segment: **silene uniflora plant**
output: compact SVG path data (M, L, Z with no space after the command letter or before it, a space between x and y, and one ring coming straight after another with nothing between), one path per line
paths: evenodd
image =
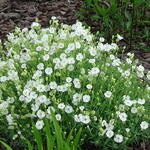
M81 143L90 142L100 146L105 149L127 149L128 145L138 141L144 141L150 137L150 87L144 80L150 80L150 72L146 73L143 66L138 64L138 61L134 60L134 54L128 53L126 58L122 61L117 55L119 48L114 40L109 44L105 42L105 39L101 37L97 41L97 37L90 32L90 29L86 29L79 21L72 25L61 24L53 16L49 28L41 28L40 24L36 22L31 25L31 29L24 28L23 30L16 28L16 32L8 34L8 39L4 44L6 51L1 50L0 67L0 133L3 133L5 139L9 138L14 140L20 140L22 135L31 141L35 141L31 131L35 129L43 135L46 126L45 119L51 124L53 111L55 118L59 123L64 134L68 135L74 126L75 136L82 127ZM117 35L116 38L117 41L123 37ZM35 123L34 129L32 124Z

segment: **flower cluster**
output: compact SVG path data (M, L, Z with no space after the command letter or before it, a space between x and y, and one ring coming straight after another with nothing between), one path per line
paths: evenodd
M41 28L40 23L33 23L30 30L26 28L22 29L16 28L15 33L8 34L8 40L4 44L8 52L0 58L0 120L9 126L9 130L15 129L16 133L30 133L29 128L34 120L37 129L41 131L44 127L44 119L50 119L52 110L55 114L56 119L60 122L65 131L69 131L76 124L76 128L85 127L83 138L88 138L97 144L104 142L105 149L111 143L115 144L121 142L121 146L134 140L137 136L141 137L150 132L149 125L150 121L149 117L150 113L150 87L140 79L146 77L150 81L150 75L149 71L146 76L142 65L138 65L138 61L134 61L134 55L129 52L125 60L121 60L117 55L119 48L115 42L109 44L105 42L104 38L100 37L98 42L96 37L78 21L73 25L59 24L57 19L53 18L50 22L51 24L49 28ZM117 36L117 41L123 37Z

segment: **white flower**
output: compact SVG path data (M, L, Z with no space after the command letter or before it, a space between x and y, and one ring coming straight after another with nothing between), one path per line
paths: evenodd
M126 99L125 101L124 99L124 104L127 106L132 106L133 102L130 100Z
M150 71L148 71L147 75L146 75L148 80L150 80Z
M100 37L99 40L100 42L104 42L106 40L102 37Z
M117 58L113 60L112 65L113 66L119 66L121 63L120 59L117 59Z
M45 95L41 95L36 99L41 103L45 103L47 101L47 97Z
M39 70L43 70L44 68L44 64L43 63L39 63L37 66L38 71Z
M58 48L62 49L63 47L64 49L64 43L59 43L58 46Z
M31 28L41 27L40 26L40 24L36 22L33 22L31 26Z
M137 103L142 105L145 104L145 99L138 99Z
M74 70L74 66L73 65L69 65L67 69L70 71L73 71Z
M71 77L67 77L66 80L66 82L70 83L72 80L72 78Z
M37 124L35 125L38 130L41 130L43 128L44 124L43 120L39 120L35 123Z
M123 39L123 37L118 34L117 35L117 40L119 41Z
M45 112L41 110L38 110L37 113L38 118L42 119L43 118L45 117Z
M105 125L107 132L109 130L113 130L114 129L114 125L111 123L106 123Z
M82 98L81 94L77 93L76 92L73 96L73 101L71 102L75 105L76 105L80 102Z
M142 65L139 65L137 68L138 71L140 72L144 72L145 69L144 68Z
M76 88L81 88L80 80L76 78L73 80L74 86Z
M25 96L29 96L30 92L30 90L28 89L24 89L23 94Z
M37 48L36 46L36 51L41 51L42 49L41 45L40 47L39 45Z
M34 113L35 112L39 109L39 105L35 104L33 104L31 105L31 109Z
M142 130L144 130L148 128L149 127L149 123L146 122L146 121L142 121L144 122L141 122L140 126Z
M56 120L60 121L61 119L61 115L60 114L56 114L56 116L55 114Z
M49 67L45 69L45 73L48 75L51 75L53 71L51 67Z
M87 84L86 87L88 89L92 89L92 85L91 84Z
M65 108L65 104L64 103L60 103L59 105L58 103L58 108L60 109L64 109Z
M85 124L88 124L90 121L90 117L87 115L85 115L79 114L80 121Z
M42 76L42 71L38 70L36 71L34 72L36 73L34 73L32 78L34 79L38 78Z
M112 130L108 130L106 133L106 136L109 138L113 137L114 133Z
M79 42L75 42L76 49L78 49L82 46L81 45Z
M120 134L116 134L114 138L114 141L117 143L122 143L123 141L123 136Z
M32 91L30 92L30 96L32 99L36 99L38 95L37 96L36 92Z
M82 112L83 111L85 107L84 106L80 106L79 108Z
M129 64L133 63L131 62L133 61L129 58L126 58L126 62Z
M43 60L47 61L49 59L49 55L47 54L46 53L43 57Z
M21 67L21 68L25 69L27 65L26 64L22 64Z
M78 53L76 56L76 59L79 61L81 61L84 57L82 53Z
M128 95L124 95L123 97L123 101L128 100L130 100L130 96Z
M104 94L104 95L106 98L110 98L112 96L112 92L110 91L106 91Z
M81 70L81 74L85 74L85 69L83 68L81 68L80 72Z
M57 88L57 84L54 80L54 82L50 82L49 86L50 86L51 89L56 89Z
M93 64L94 62L95 64L95 59L89 59L89 63Z
M90 101L90 96L88 95L84 95L83 98L83 102L87 103L88 102Z
M131 113L135 113L133 114L137 113L137 108L136 107L132 107L131 109Z
M127 128L125 129L128 134L130 131L130 130L131 129Z
M11 114L10 114L6 116L6 118L8 122L9 125L12 125L13 123L13 118Z
M74 115L74 118L75 122L80 122L80 119L78 115Z
M130 76L130 72L131 71L127 70L121 74L123 75L121 76L128 77Z
M119 113L119 116L120 120L124 121L123 122L127 120L127 114L123 112L124 113Z
M99 68L95 67L94 67L87 73L90 75L98 75L99 71L100 72Z
M109 56L111 60L114 60L115 58L116 57L112 54Z
M43 84L39 84L38 86L37 84L37 88L36 86L37 91L42 92L44 92L46 88L45 87Z
M68 106L68 104L65 108L65 112L69 114L73 112L73 110L72 106Z

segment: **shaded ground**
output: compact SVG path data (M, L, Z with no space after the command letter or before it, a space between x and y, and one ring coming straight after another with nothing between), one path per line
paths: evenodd
M72 24L76 21L77 17L76 18L75 12L79 9L81 4L80 0L69 0L71 1L65 0L55 0L42 0L42 2L40 2L36 0L9 0L0 0L0 38L4 38L7 33L14 31L15 26L22 27L20 28L29 27L32 22L35 21L35 18L38 18L43 26L47 26L52 15L53 16L57 16L58 19L63 22L68 24Z
M5 39L7 34L14 31L15 26L22 28L26 27L30 27L31 23L37 18L39 19L41 23L44 27L48 26L48 23L51 17L51 16L55 16L61 21L68 24L73 24L78 18L76 15L76 11L81 7L82 1L80 0L57 0L57 3L56 0L41 0L43 1L37 0L32 0L34 1L28 0L0 0L0 39ZM141 61L139 62L143 64L146 69L146 70L150 70L150 53L145 53L141 51L130 51L135 53L137 58ZM150 150L150 142L146 143L148 144L136 144L133 146L129 147L129 150ZM89 144L84 145L84 150L101 150L101 149L94 146L88 143ZM0 148L0 150L5 150L1 148Z

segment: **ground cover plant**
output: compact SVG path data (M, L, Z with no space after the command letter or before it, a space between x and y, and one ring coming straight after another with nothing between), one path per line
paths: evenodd
M134 54L128 53L126 60L122 60L116 55L120 49L115 43L123 38L119 35L113 36L112 44L107 43L103 37L98 37L90 32L90 28L86 28L78 21L72 25L61 24L53 16L50 22L50 27L42 29L40 24L36 22L32 24L31 29L24 28L23 30L16 28L16 32L8 34L8 39L1 48L0 69L0 131L2 140L7 143L15 147L18 143L25 147L20 137L24 137L34 144L36 139L32 134L36 131L41 134L42 138L46 146L46 140L44 131L46 126L45 119L52 124L53 120L52 114L55 113L55 119L58 121L65 138L73 128L73 135L77 135L82 127L82 132L80 140L80 145L88 141L99 146L103 149L127 149L128 145L138 141L145 141L150 138L149 118L150 112L150 88L146 81L150 79L150 72L144 74L144 67L138 64L138 60L134 60ZM55 129L52 134L57 134ZM33 121L35 124L35 128L33 128ZM4 46L6 50L3 50Z
M111 39L111 34L115 34L119 33L123 35L123 36L127 38L125 40L129 49L133 48L142 50L147 51L149 51L149 44L150 32L149 28L150 22L149 14L150 4L149 0L120 0L122 1L117 0L113 0L109 1L110 0L102 0L104 1L98 0L83 0L83 5L78 14L80 16L81 20L83 20L89 25L94 27L94 30L101 31L100 34L108 38L106 39ZM138 44L137 42L138 39Z

